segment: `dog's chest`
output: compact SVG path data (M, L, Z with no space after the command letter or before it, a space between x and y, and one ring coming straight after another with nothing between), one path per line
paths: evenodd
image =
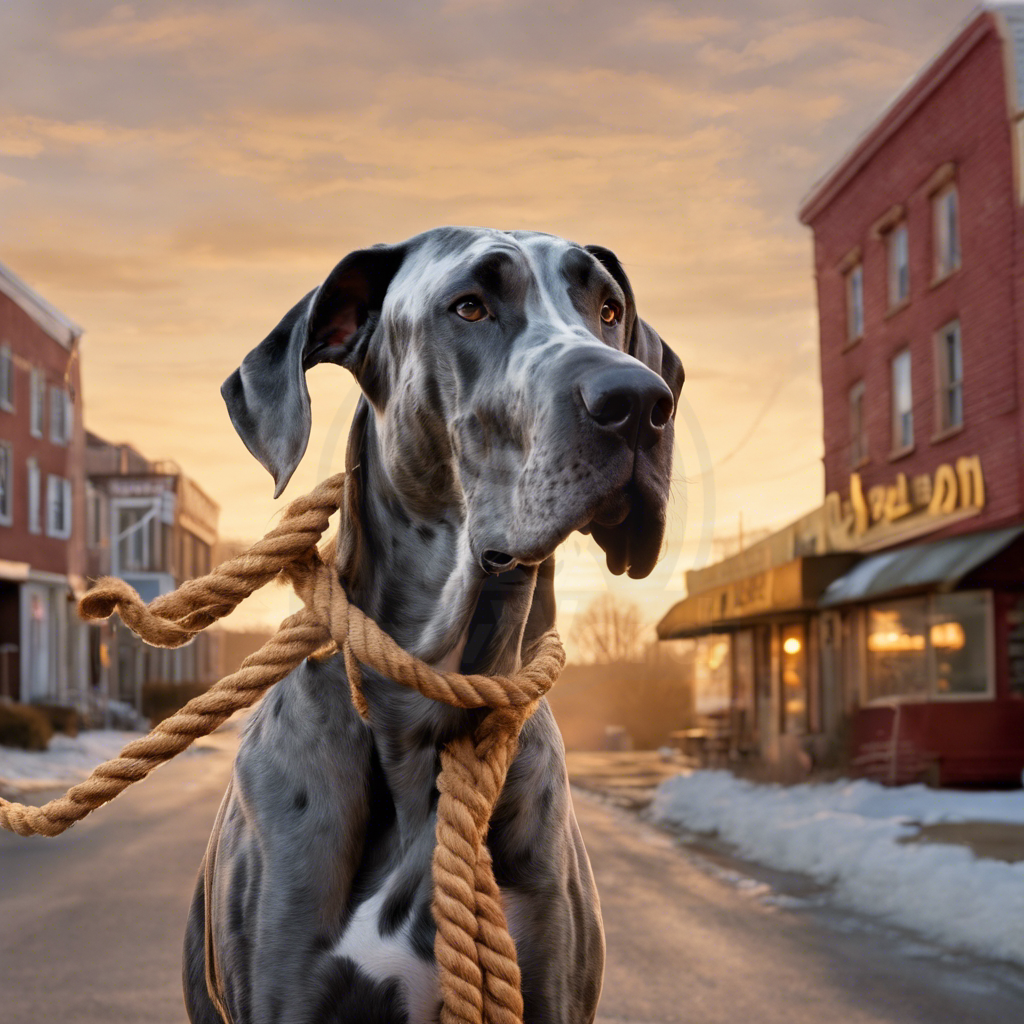
M376 893L359 904L332 953L352 961L362 972L375 981L383 983L394 982L398 984L408 1015L408 1024L434 1024L438 1019L441 997L436 963L424 958L416 947L422 944L422 936L417 936L416 929L422 927L422 916L430 907L414 906L397 925L392 910L401 880L393 876Z

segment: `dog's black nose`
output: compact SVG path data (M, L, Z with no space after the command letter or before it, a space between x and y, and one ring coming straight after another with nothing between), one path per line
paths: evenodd
M580 394L585 409L594 422L602 429L618 436L631 447L649 448L660 438L672 415L674 406L672 394L667 385L657 374L641 365L626 367L610 367L596 371L587 377L581 385Z

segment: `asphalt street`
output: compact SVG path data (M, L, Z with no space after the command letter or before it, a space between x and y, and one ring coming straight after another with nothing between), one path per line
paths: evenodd
M1024 973L959 957L840 913L773 894L767 887L704 860L626 810L609 806L591 794L577 793L577 811L600 888L608 942L608 963L599 1024L783 1024L980 1024L1024 1020ZM179 977L182 932L195 875L230 765L234 737L220 733L202 749L187 753L56 840L26 839L0 833L0 1023L114 1024L184 1024Z

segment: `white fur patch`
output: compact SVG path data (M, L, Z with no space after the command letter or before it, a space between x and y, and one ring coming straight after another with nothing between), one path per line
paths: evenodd
M382 907L390 888L386 884L379 892L359 906L334 951L335 955L350 959L367 975L377 981L397 980L403 993L409 1014L409 1024L432 1024L436 1022L441 998L438 975L435 965L426 962L412 950L409 935L413 920L412 914L402 928L390 936L381 936L378 926Z

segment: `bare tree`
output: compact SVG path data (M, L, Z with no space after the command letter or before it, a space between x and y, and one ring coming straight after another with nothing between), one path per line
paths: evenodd
M617 598L607 593L596 598L573 620L570 635L585 661L601 664L639 661L643 660L647 628L637 605L630 601Z

